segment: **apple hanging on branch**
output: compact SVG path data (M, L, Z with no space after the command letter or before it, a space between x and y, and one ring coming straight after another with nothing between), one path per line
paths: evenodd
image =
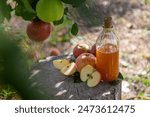
M18 16L22 17L24 20L31 21L31 23L33 23L35 18L39 18L42 21L46 23L57 25L59 25L63 23L65 18L69 18L68 19L73 21L74 22L70 30L72 35L77 35L78 31L78 26L72 18L69 11L68 7L69 5L75 8L79 6L87 0L15 0L11 1L13 4L13 8L11 4L6 1L8 0L0 0L0 8L1 14L0 23L4 23L3 22L5 18L9 20L12 17L11 12L14 11L15 15ZM39 36L34 35L34 33L33 32L32 36L29 34L28 33L29 38L33 37L32 38L31 40L40 41L46 40L44 38L40 39L38 38ZM36 40L35 38L36 36ZM66 4L68 5L65 5ZM50 31L51 33L51 30ZM31 32L32 34L32 31Z
M36 9L37 17L40 19L38 20L33 20L31 24L28 24L27 29L27 34L30 39L36 41L42 41L46 40L49 36L51 31L51 27L50 22L56 21L61 19L63 16L64 12L64 8L62 2L59 0L39 0L36 5Z
M34 41L42 41L46 40L49 36L51 32L51 30L52 28L50 23L46 23L38 19L34 19L32 22L27 25L27 27L26 31L29 38Z
M65 13L64 13L64 9L63 2L65 1L57 0L38 0L34 9L35 9L37 16L40 20L46 23L50 23L51 22L52 24L52 21L54 25L63 23L64 14L67 14ZM75 23L72 25L71 32L74 36L75 35L78 33L78 28L76 23ZM30 39L36 41L40 41L38 40L42 41L46 39L48 38L39 39L35 39L31 38L31 35L30 37L28 33L29 33L31 32L27 31L29 32L27 33ZM35 37L37 36L33 34L35 33L33 33L31 31L32 38L34 36ZM74 4L74 3L75 2L71 3Z

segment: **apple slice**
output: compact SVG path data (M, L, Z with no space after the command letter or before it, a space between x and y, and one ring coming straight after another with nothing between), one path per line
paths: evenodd
M86 82L87 80L87 85L90 87L94 87L99 84L100 80L101 80L101 76L99 72L92 66L90 65L86 65L86 66L82 68L80 75L81 81Z
M71 63L65 66L61 69L61 73L62 73L67 76L74 74L76 71L76 65L73 61L73 63Z
M87 81L92 73L93 73L94 69L91 65L87 65L81 69L81 71L80 76L82 82L83 80L83 82Z
M70 64L69 60L65 59L56 59L58 60L54 60L53 63L54 67L60 70L61 69L65 66L69 64Z
M91 76L92 77L88 79L87 84L89 87L93 87L99 84L101 77L100 73L98 71L94 71Z

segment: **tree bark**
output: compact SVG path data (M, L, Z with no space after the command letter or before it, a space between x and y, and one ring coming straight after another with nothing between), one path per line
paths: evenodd
M101 82L100 84L93 88L89 88L86 84L87 83L80 82L82 83L74 83L74 79L70 76L68 77L63 75L60 71L55 68L54 67L52 61L56 59L65 58L71 59L74 56L68 55L65 56L49 57L44 60L40 60L39 63L32 68L31 72L30 81L31 79L34 83L33 82L32 87L38 87L39 92L40 92L47 97L47 99L66 100L120 100L121 98L121 81L117 84L116 85L112 85L109 83L105 82Z

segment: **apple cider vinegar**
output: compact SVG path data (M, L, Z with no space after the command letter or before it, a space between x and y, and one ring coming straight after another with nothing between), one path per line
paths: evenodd
M112 18L111 17L107 17L104 21L104 24L103 29L100 35L97 40L96 45L96 66L97 70L101 73L102 79L102 80L107 81L112 81L117 79L118 78L119 70L119 40L115 33L113 29L112 20Z
M99 72L100 72L103 80L107 81L111 81L116 79L118 75L119 71L119 53L118 49L115 45L109 44L107 44L97 49L96 54L97 59L96 63L96 67Z

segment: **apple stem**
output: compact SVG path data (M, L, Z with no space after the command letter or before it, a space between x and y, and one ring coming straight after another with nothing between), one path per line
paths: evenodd
M33 19L33 21L38 22L41 20L37 17Z

